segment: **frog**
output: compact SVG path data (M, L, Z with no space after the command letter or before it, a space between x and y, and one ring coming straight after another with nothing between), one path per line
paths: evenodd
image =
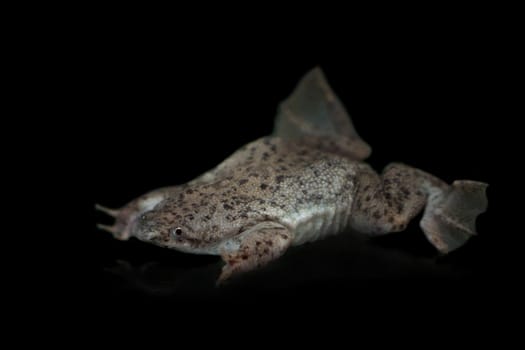
M364 161L371 155L371 147L359 136L343 103L330 86L322 69L316 66L302 77L290 95L279 104L272 133L243 146L215 167L187 183L153 190L133 200L119 209L112 209L96 204L94 208L116 219L113 225L96 225L99 229L109 232L118 240L127 240L132 237L148 243L186 253L217 255L225 262L217 281L218 285L244 273L262 268L278 259L292 247L315 241L340 233L355 232L366 237L376 237L405 230L410 221L421 212L420 228L430 244L441 254L447 254L464 245L476 233L476 218L487 210L486 183L469 180L457 180L450 184L420 169L401 163L390 163L379 173Z

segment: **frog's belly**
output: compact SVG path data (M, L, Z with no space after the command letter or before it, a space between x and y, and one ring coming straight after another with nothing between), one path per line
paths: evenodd
M311 242L343 231L348 225L352 207L351 202L343 205L321 205L302 210L293 215L287 220L287 224L294 229L294 239L291 245L299 245L307 242Z

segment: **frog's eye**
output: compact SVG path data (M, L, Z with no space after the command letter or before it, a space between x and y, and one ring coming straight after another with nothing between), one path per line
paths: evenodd
M176 228L172 231L175 236L181 236L182 234L182 229L179 227Z

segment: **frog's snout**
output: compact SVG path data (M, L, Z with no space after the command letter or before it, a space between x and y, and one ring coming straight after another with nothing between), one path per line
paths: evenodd
M132 234L140 240L149 242L156 239L161 236L156 228L154 217L154 213L150 212L147 212L140 215L136 221L133 228Z

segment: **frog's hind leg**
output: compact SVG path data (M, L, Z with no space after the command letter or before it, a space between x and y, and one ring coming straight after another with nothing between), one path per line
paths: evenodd
M367 158L371 152L371 148L357 133L350 117L341 101L331 88L322 70L317 67L307 73L299 82L291 95L280 104L276 118L273 135L285 139L300 139L303 144L329 152L341 155L352 159L361 160Z
M404 230L409 222L414 217L425 207L424 213L420 225L430 243L443 253L447 253L462 246L471 236L476 234L475 225L476 217L486 210L487 202L485 191L487 184L473 181L455 181L452 185L448 185L435 177L422 171L402 164L395 163L386 167L381 177L371 171L362 178L357 196L355 201L352 226L358 230L372 234L383 234Z

